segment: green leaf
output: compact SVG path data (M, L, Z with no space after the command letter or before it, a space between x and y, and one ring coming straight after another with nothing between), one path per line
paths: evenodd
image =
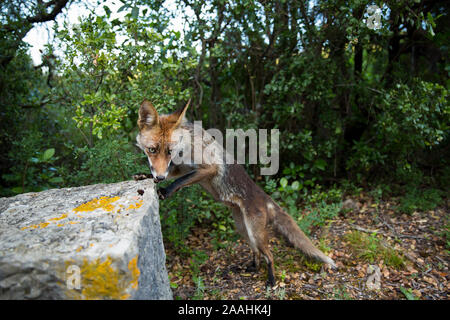
M135 6L132 9L131 14L133 18L137 19L139 14L139 8Z
M116 12L120 12L126 9L127 7L128 9L128 5L126 4L122 6L118 9L119 10Z
M42 161L47 161L51 159L55 153L55 149L53 148L49 148L51 149L47 149L43 154L42 157Z
M16 181L20 181L22 177L18 174L3 174L2 177L5 181L10 181L8 182Z
M105 5L103 7L108 18L109 16L110 18L111 11L109 7Z
M419 298L415 296L413 295L415 294L413 294L411 289L405 289L404 287L400 287L400 291L404 294L407 300L418 300Z
M299 181L294 181L291 186L293 190L297 191L297 190L301 189L301 183L300 185Z
M54 177L48 180L50 183L62 183L64 181L62 177Z
M287 186L288 182L289 181L285 178L281 178L280 181L280 185L284 188Z
M319 159L315 161L314 166L319 169L323 171L325 170L326 165L326 161L322 159Z
M11 191L16 194L23 193L24 191L22 187L14 187L10 189L12 190Z

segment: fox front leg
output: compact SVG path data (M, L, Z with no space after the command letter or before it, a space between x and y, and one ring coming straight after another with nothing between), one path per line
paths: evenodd
M169 197L170 195L167 190L167 188L160 187L157 191L158 197L161 200L163 200Z
M195 175L197 171L195 170L177 179L168 186L166 188L160 187L157 192L160 200L163 200L168 198L169 197L183 186L190 179Z
M158 191L159 198L162 200L167 198L177 191L182 188L199 182L205 179L207 179L216 174L216 168L212 167L208 167L204 168L198 169L192 171L177 179L166 188L160 188Z

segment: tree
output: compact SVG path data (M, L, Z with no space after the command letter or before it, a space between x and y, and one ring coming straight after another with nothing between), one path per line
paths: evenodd
M0 11L2 15L0 29L0 42L2 50L2 55L0 58L0 66L4 69L11 61L14 57L16 52L22 43L22 40L33 27L34 23L40 23L54 20L72 0L54 0L44 1L38 0L33 2L17 0L4 1L0 5Z

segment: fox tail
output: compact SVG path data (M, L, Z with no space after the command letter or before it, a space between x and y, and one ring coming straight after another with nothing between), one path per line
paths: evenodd
M337 267L334 261L317 248L314 245L308 237L304 233L290 215L289 215L276 204L277 203L272 202L274 208L273 213L273 225L276 231L280 233L295 247L301 251L306 255L311 258L318 260L330 265L331 267L336 268Z

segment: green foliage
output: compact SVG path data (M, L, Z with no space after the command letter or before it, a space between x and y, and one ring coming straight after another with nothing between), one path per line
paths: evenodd
M404 259L401 254L394 249L384 244L382 240L376 233L368 235L365 233L357 231L353 231L345 235L345 239L349 242L353 250L354 250L358 257L363 259L371 263L376 263L382 259L386 265L391 266L398 269L404 267L405 263Z
M409 187L406 192L404 196L400 198L398 207L398 211L402 213L411 214L415 211L426 211L435 209L438 205L442 203L442 192L437 189L428 189L422 190L416 187Z
M290 214L295 215L299 204L302 201L307 204L314 204L323 201L331 203L340 201L342 197L341 189L331 188L326 192L321 191L321 186L316 183L317 178L315 169L322 170L324 163L318 160L312 168L308 164L295 166L294 163L290 163L289 167L283 169L283 176L279 181L279 188L274 181L266 178L266 182L265 189L274 199L279 200L281 204L285 207Z
M299 227L307 234L310 234L312 228L319 227L323 227L327 221L334 219L339 213L341 209L342 205L339 203L327 204L326 202L322 201L323 202L317 203L315 207L307 206L305 215L295 216L293 217L297 219Z
M174 196L161 202L160 210L162 230L164 238L179 252L188 255L191 253L191 249L186 247L184 242L187 236L189 236L194 226L202 224L207 225L210 230L213 237L213 245L217 248L225 247L230 241L234 241L237 236L235 232L233 219L230 210L222 204L212 199L210 195L205 192L198 186L193 186L181 190Z
M342 190L343 193L349 194L355 197L359 196L360 194L363 190L363 188L357 185L357 184L350 180L345 180L347 179L343 180L340 183Z
M194 276L193 279L196 289L195 293L192 297L193 300L203 300L204 295L205 287L203 280L200 276Z
M192 248L188 248L184 245L184 241L196 223L198 211L196 211L196 204L192 201L200 196L194 194L200 191L198 187L194 186L194 187L180 190L175 197L172 197L161 202L160 210L161 226L165 243L170 243L178 252L189 255Z
M58 170L55 166L55 161L59 159L56 157L54 148L42 149L40 142L42 136L26 135L19 141L13 142L13 148L10 152L10 157L17 159L14 165L10 170L10 173L3 174L2 177L11 187L0 187L0 195L9 196L20 193L35 191L40 191L61 186L64 181L59 174Z
M404 168L408 169L416 162L418 153L426 150L430 150L439 145L447 138L445 132L449 130L450 117L448 101L449 95L448 90L441 85L413 79L412 84L397 84L395 88L385 92L379 105L379 112L374 114L375 120L373 127L368 135L359 141L355 142L352 148L353 155L347 161L347 169L367 172L384 167L398 169Z
M334 294L333 295L333 299L338 300L350 300L352 299L345 286L343 285L333 289Z
M64 171L64 167L60 168L66 180L70 185L90 184L98 183L100 181L104 183L112 183L131 179L132 175L141 172L145 172L149 170L146 164L146 158L141 151L132 146L126 139L118 137L117 139L104 139L97 141L92 148L85 146L81 148L74 147L74 158L79 161L80 165L69 172L70 171Z
M413 293L411 288L407 289L403 287L400 287L400 291L404 294L407 300L419 300L419 297L416 297Z
M447 254L450 254L450 223L447 222L445 226L444 227L444 231L442 233L443 238L444 238L446 250Z
M190 260L190 269L193 281L196 287L195 295L191 299L198 300L202 300L204 295L205 287L203 280L199 275L200 271L200 267L205 263L209 256L204 252L200 250L195 250L192 254Z
M319 272L321 268L321 264L319 263L312 262L307 260L305 260L305 264L308 269L309 270L315 272Z

